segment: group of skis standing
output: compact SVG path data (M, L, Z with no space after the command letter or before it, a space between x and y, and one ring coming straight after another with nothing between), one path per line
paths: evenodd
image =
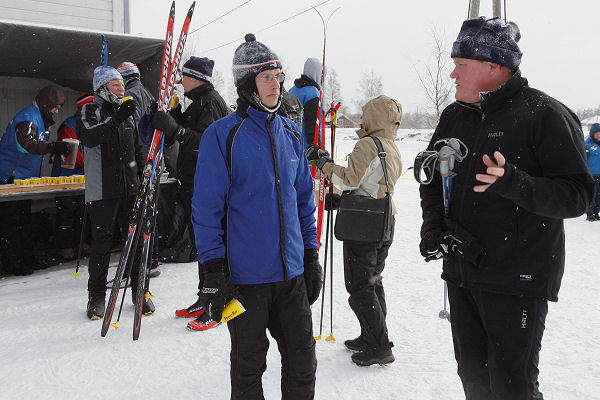
M378 136L385 149L390 193L403 168L394 140L403 114L399 102L382 94L363 106L363 122L347 167L336 165L328 153L312 145L317 117L319 81L323 66L315 59L306 60L304 73L291 90L305 109L301 127L280 110L299 110L302 106L285 100L283 66L275 53L249 33L234 53L232 70L238 95L237 106L233 114L211 83L214 60L192 56L182 67L184 95L192 101L184 112L177 101L169 111L157 111L152 97L141 84L136 64L126 62L117 68L98 66L93 76L94 100L81 105L76 115L77 132L84 148L86 187L85 197L92 226L92 244L89 268L87 316L92 319L103 317L109 257L116 220L126 227L139 182L136 159L141 143L148 144L153 129L164 132L166 146L179 142L177 194L195 238L199 273L198 300L186 309L177 310L177 316L197 318L190 327L203 330L218 325L225 305L235 297L247 310L227 324L231 340L231 399L263 399L262 379L269 342L266 331L276 340L281 357L281 390L283 399L314 399L317 363L310 305L318 299L323 282L323 272L319 261L311 164L315 165L339 189L378 199L386 193L379 152L370 136ZM426 261L444 258L442 278L447 282L453 341L458 370L467 399L543 399L538 389L538 360L549 301L557 301L565 260L563 219L579 216L587 210L595 187L586 159L579 120L566 106L527 84L519 69L522 54L517 44L521 35L515 23L482 17L465 21L452 48L457 101L445 108L428 149L433 151L438 140L457 138L470 150L463 161L454 165L450 200L445 209L441 172L434 170L431 183L420 187L423 213L420 250ZM344 275L350 305L360 323L360 336L344 342L357 365L388 364L395 360L386 324L387 309L381 275L393 237L382 243L344 243ZM31 154L68 152L60 143L31 146L46 139L42 133L64 99L48 89L34 106L13 123L17 142ZM144 299L143 314L155 312L151 299ZM38 156L24 167L40 170ZM139 262L133 262L132 277L138 274ZM333 194L329 199L331 209L336 207Z

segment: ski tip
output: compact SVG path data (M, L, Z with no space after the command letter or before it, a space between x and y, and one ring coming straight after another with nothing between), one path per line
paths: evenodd
M72 276L76 278L81 278L81 277L78 272L74 272L73 274L72 272Z
M329 342L335 342L336 340L332 333L325 339L325 340Z
M321 339L321 335L317 336L315 336L314 339L316 340L320 340Z
M119 322L118 321L110 325L113 326L115 329L115 331L118 330L119 326Z
M173 0L172 3L171 7L171 11L170 11L173 15L175 11L175 1Z
M196 2L194 1L190 7L190 8L188 12L188 17L191 17L194 11L195 6Z

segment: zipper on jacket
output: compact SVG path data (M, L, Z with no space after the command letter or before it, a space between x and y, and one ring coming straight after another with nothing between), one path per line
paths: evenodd
M284 280L288 281L288 272L285 251L285 225L283 207L282 195L280 177L276 144L274 136L270 126L270 119L274 118L274 114L269 114L265 123L268 134L269 134L274 162L275 178L276 187L278 199L278 203L280 223L280 246L284 277Z

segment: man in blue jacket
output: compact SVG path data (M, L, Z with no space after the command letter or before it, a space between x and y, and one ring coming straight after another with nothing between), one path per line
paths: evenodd
M590 129L589 136L585 141L587 157L587 163L595 182L594 194L587 213L587 221L600 221L600 214L599 216L600 208L600 124L594 123Z
M234 297L244 304L247 311L228 323L231 340L231 399L263 399L261 377L266 368L266 356L269 343L266 333L267 328L278 344L282 362L282 399L314 399L316 360L310 306L318 297L322 280L322 271L318 258L311 177L299 130L296 123L275 113L281 104L281 88L284 78L278 56L248 33L244 42L236 49L233 61L233 74L239 97L236 112L214 123L205 131L199 147L192 204L192 216L203 283L200 298L207 315L214 321L219 321L225 304Z
M68 154L69 150L68 144L64 142L48 142L48 131L54 123L53 117L57 115L65 100L64 95L58 87L52 86L46 86L39 91L34 102L17 113L9 123L0 142L0 184L10 184L15 179L27 179L33 177L39 177L44 154ZM17 275L30 275L34 269L39 269L48 266L33 258L33 241L31 231L31 199L11 202L0 203L0 249L4 267L8 272Z
M309 147L314 144L314 139L316 131L316 127L318 118L319 96L319 92L321 88L320 84L322 73L322 65L320 61L315 58L308 58L305 62L302 76L294 81L294 86L288 91L299 99L304 109L303 117L302 132L305 150Z

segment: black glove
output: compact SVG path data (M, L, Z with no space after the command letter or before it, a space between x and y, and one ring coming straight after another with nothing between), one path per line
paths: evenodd
M223 309L227 303L235 297L240 301L239 296L235 287L230 281L224 259L213 259L202 264L200 268L202 272L202 286L199 297L200 303L211 319L218 322L221 320Z
M70 147L69 143L61 141L56 141L58 142L51 142L50 145L50 154L53 155L57 154L62 155L66 155L70 154Z
M471 263L475 265L479 265L485 255L485 249L476 238L457 223L449 218L444 219L447 229L442 236L441 243L447 245L448 253Z
M121 105L115 112L112 117L112 120L117 124L115 125L119 125L124 121L135 113L136 109L136 101L132 98L124 101Z
M419 245L420 253L424 258L426 262L434 260L440 259L444 256L445 252L445 248L441 244L443 233L443 229L438 228L427 231L423 236Z
M317 146L313 145L307 149L305 153L307 157L307 159L310 164L314 164L321 170L324 165L329 162L334 162L330 155L328 151L321 149Z
M327 211L336 210L339 208L341 197L339 194L333 193L328 193L325 195L324 204L324 209Z
M153 128L161 131L166 135L166 137L173 141L180 141L184 130L181 126L179 126L175 120L171 115L166 112L158 110L154 115L151 120L151 124Z
M318 260L318 250L315 248L305 250L304 255L304 278L309 304L312 305L318 298L321 290L323 273L322 268Z

